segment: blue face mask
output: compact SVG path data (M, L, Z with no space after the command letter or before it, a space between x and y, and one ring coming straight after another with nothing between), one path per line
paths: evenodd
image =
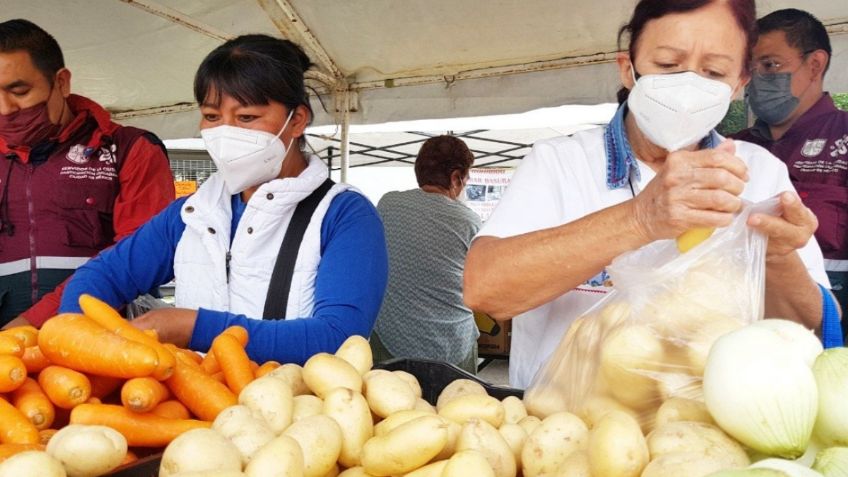
M767 124L772 125L780 124L787 119L798 106L800 101L798 97L793 96L791 89L792 73L786 72L761 75L755 73L746 89L746 99L752 111L756 116Z

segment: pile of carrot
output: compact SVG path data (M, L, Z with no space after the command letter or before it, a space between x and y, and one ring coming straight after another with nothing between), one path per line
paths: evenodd
M203 356L192 351L161 343L154 332L138 330L106 303L85 294L79 299L83 314L62 314L51 319L39 330L30 326L21 326L0 332L0 461L22 451L44 448L52 435L65 424L106 425L126 436L129 445L149 454L149 448L161 448L182 433L195 428L207 427L224 408L237 404L237 395L249 382L270 372L281 364L269 361L260 366L249 359L244 349L248 341L247 331L241 327L230 327L216 338L209 353Z

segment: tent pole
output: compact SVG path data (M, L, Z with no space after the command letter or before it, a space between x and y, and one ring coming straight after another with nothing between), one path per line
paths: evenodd
M349 131L350 119L349 94L348 90L343 92L344 98L342 112L340 147L340 179L342 183L348 183L349 158Z

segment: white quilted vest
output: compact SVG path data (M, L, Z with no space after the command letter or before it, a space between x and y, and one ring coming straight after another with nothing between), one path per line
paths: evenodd
M271 276L284 235L297 204L322 184L328 176L327 168L317 156L311 156L307 167L298 177L273 180L262 185L251 197L241 218L230 249L231 199L219 174L214 174L183 204L180 217L187 226L176 248L174 262L176 307L193 309L202 308L245 315L250 318L261 319ZM288 300L286 319L309 317L313 313L315 280L320 259L321 225L331 202L336 195L351 187L345 184L336 184L329 190L316 209L306 230L297 257ZM228 280L227 259L228 251L230 255Z

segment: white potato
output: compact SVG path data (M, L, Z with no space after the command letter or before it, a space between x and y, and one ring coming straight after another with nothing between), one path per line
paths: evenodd
M370 371L373 365L373 357L371 348L368 340L358 335L354 335L345 340L336 352L335 355L350 364L362 375Z
M290 386L281 379L265 376L251 382L243 389L238 398L239 403L248 407L253 413L255 417L261 418L276 436L283 432L292 423L293 403L293 394Z
M559 412L568 412L564 395L558 389L552 385L540 386L533 387L526 391L523 400L526 409L529 415L542 419Z
M292 437L281 435L270 441L253 455L252 459L247 464L244 471L246 477L302 477L304 473L304 461L303 452L298 443Z
M409 421L433 414L413 409L409 410L399 411L391 414L374 426L374 435L378 436L386 434L395 428Z
M588 455L585 451L575 451L569 456L568 456L558 470L551 477L592 477Z
M447 464L448 460L440 460L428 464L402 476L404 477L441 477Z
M446 444L442 450L433 460L445 460L450 458L455 452L459 436L462 430L462 426L450 420L444 419L444 420L448 425L447 429L448 433L448 439Z
M377 477L364 471L364 469L360 466L356 467L350 468L341 472L338 477Z
M494 471L496 477L515 477L517 472L516 462L512 449L495 427L485 421L477 419L470 419L463 427L456 444L456 451L475 450L482 453Z
M268 373L266 376L271 376L283 380L288 383L294 396L313 394L303 379L303 368L297 364L291 363L286 363Z
M744 467L751 464L747 454L740 444L715 426L701 422L676 421L678 422L670 422L658 427L648 435L647 442L650 453L653 459L666 454L687 453L701 454L708 457L714 457L726 461L734 467Z
M104 426L82 425L67 425L52 436L46 447L46 452L59 461L64 467L69 477L92 477L105 474L119 466L126 456L127 452L127 441L125 437L114 429Z
M323 405L323 414L333 418L339 426L342 432L342 446L338 460L344 467L354 467L359 465L362 448L367 440L374 436L374 427L368 403L362 395L346 388L336 388L326 395Z
M292 424L283 434L292 438L297 442L303 452L304 462L304 477L323 477L330 472L338 459L342 449L342 433L341 429L334 419L324 415L315 415L303 419Z
M592 474L602 476L639 477L642 471L649 461L650 456L645 438L637 421L629 414L618 411L611 411L602 417L593 430L589 438L588 455Z
M402 424L385 435L372 437L365 445L361 457L362 466L366 472L378 476L389 476L407 473L424 465L432 459L444 448L448 439L447 422L438 416L428 415Z
M475 418L487 421L488 423L497 428L503 424L505 412L503 404L495 398L487 395L471 394L467 394L453 399L439 409L439 415L458 423L463 424L469 420Z
M437 410L441 410L442 407L455 398L469 394L487 395L485 388L477 382L466 379L459 379L452 382L445 387L439 395L436 405Z
M223 410L216 418L212 425L212 429L220 433L234 444L241 454L244 466L256 452L275 437L275 433L259 418L255 417L249 407L242 405L234 405Z
M421 398L418 398L415 405L414 409L427 412L431 414L436 414L437 412L435 407L425 400Z
M5 460L0 463L0 477L66 477L66 471L59 461L45 452L41 451L26 451L14 455Z
M372 411L380 417L385 418L396 412L414 409L417 401L417 399L413 391L403 379L390 372L374 373L373 371L365 376L366 383L365 390L365 396Z
M585 401L580 412L577 414L587 425L591 430L599 422L601 418L609 412L614 410L624 412L629 414L633 417L638 420L638 414L634 411L609 396L597 395L589 398Z
M536 477L542 474L551 473L557 470L571 453L584 447L588 438L588 429L583 421L573 414L566 412L560 412L548 416L529 436L522 450L522 455L521 459L524 477Z
M467 451L458 452L448 460L441 477L495 477L495 473L486 459L481 453L473 450L465 450Z
M514 396L508 396L501 401L505 411L504 421L505 423L516 424L522 419L528 416L527 411L521 399Z
M654 428L658 428L670 422L685 421L700 422L715 425L715 422L709 413L704 402L696 400L677 397L672 397L664 402L656 412Z
M216 470L209 470L205 471L194 471L181 473L177 474L174 474L170 477L245 477L244 473L240 471Z
M539 417L533 416L528 416L517 423L524 429L528 436L540 425L541 425L542 421Z
M422 390L420 384L415 376L407 372L400 370L396 370L391 372L406 382L410 387L417 398L422 398Z
M305 364L303 370L303 378L305 383L314 394L323 399L328 392L337 387L344 387L357 392L362 392L362 377L354 366L339 357L326 353L319 353L312 356Z
M175 438L166 448L161 460L159 477L171 477L189 472L204 472L216 470L229 471L241 471L242 467L241 454L232 442L216 431L202 428L188 431Z
M716 472L723 470L736 468L723 459L709 456L696 452L680 452L665 454L654 458L643 470L641 477L672 477L676 476L695 477L703 477L711 475Z
M497 430L501 435L509 446L513 453L516 463L516 467L520 469L521 467L521 454L528 435L524 429L520 425L508 423L503 425Z
M309 394L294 396L293 400L292 423L296 422L310 416L318 415L323 412L323 400L316 396Z

